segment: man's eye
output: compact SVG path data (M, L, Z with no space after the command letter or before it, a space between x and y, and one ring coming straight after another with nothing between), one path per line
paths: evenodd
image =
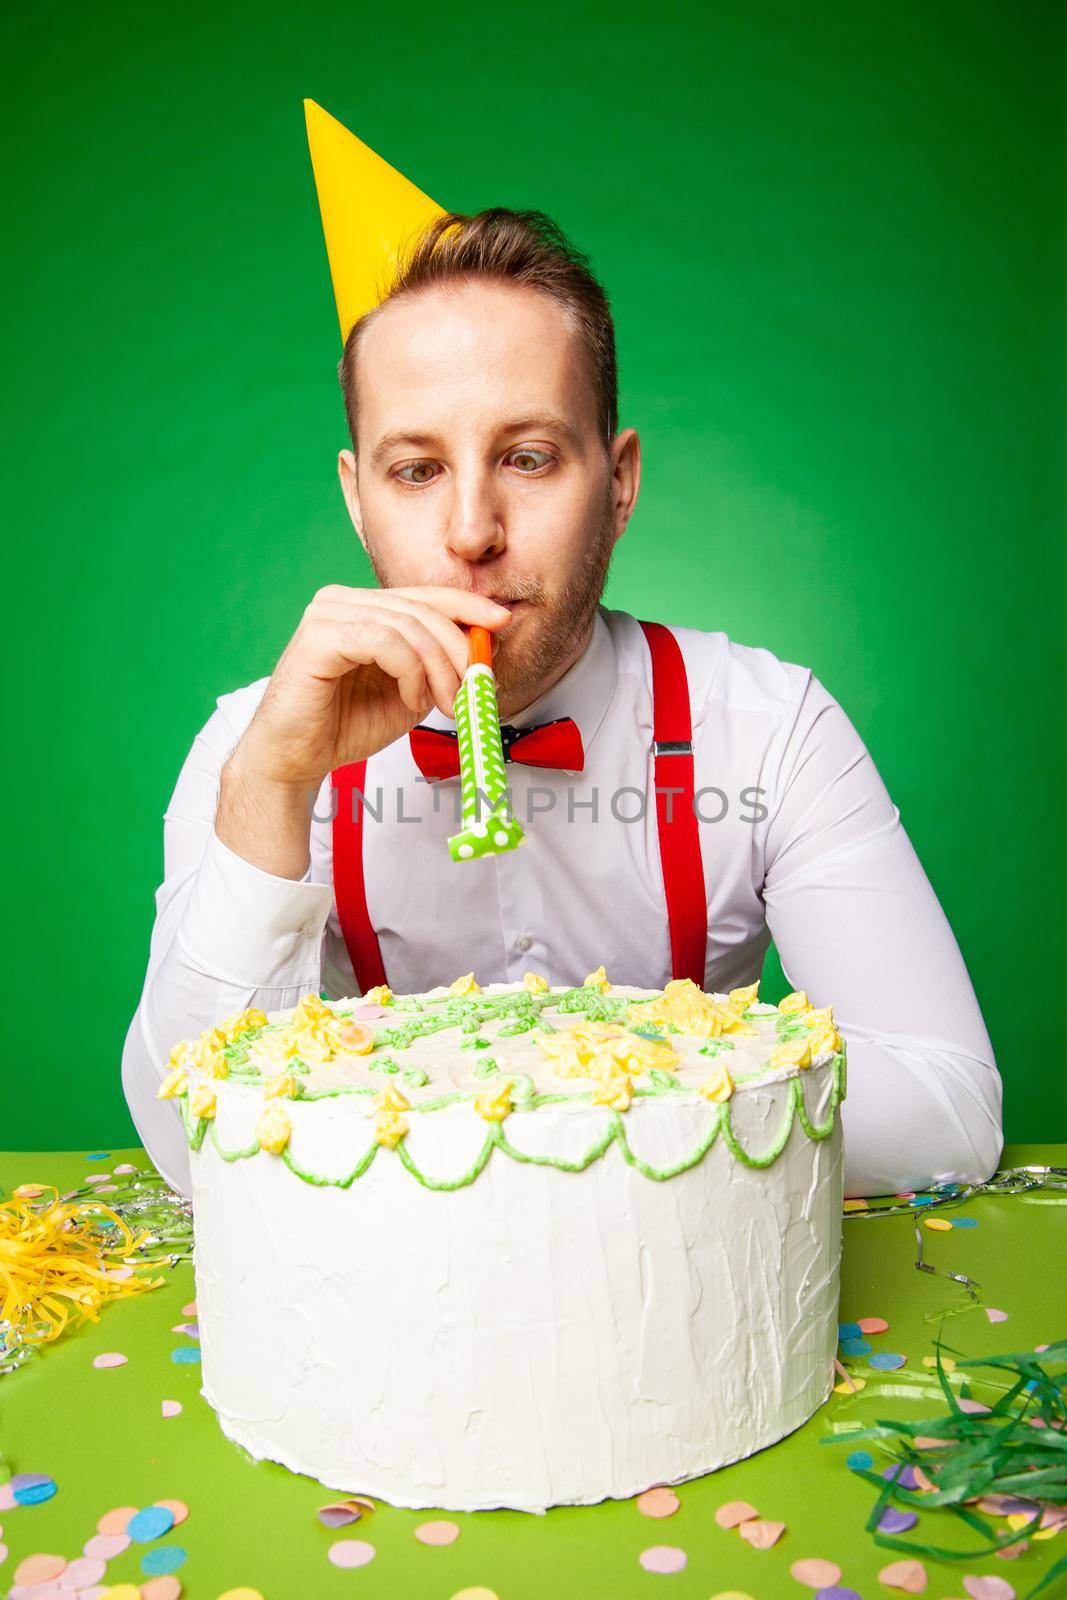
M511 457L522 473L531 473L539 469L541 465L552 460L552 456L548 452L529 448L523 448L513 452ZM535 458L542 457L544 461L538 462ZM532 462L532 466L524 464Z
M427 477L406 478L402 475L408 471L421 473L425 469L432 468L434 463L427 461L419 461L405 466L398 469L397 474L406 483L423 484L433 480Z

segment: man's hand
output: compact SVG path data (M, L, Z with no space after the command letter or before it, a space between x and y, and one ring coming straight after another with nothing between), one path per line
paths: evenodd
M223 770L215 829L220 840L240 856L274 875L299 879L307 868L310 826L308 796L335 767L371 756L415 725L435 705L449 717L468 659L468 640L459 623L497 629L511 618L508 609L482 596L447 586L422 586L379 590L330 585L317 592L279 661L255 715Z

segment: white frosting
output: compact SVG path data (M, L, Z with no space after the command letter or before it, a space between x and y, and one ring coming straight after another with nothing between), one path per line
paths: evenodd
M579 1173L524 1162L495 1149L475 1180L452 1191L424 1187L386 1147L347 1188L305 1182L269 1152L226 1162L221 1155L253 1145L262 1088L219 1080L216 1126L192 1157L196 1281L205 1393L229 1436L258 1458L274 1459L337 1490L367 1493L405 1507L542 1509L558 1503L589 1503L692 1477L762 1449L803 1423L830 1392L836 1344L843 1170L840 1117L824 1140L810 1139L797 1117L782 1153L765 1169L748 1167L731 1152L721 1131L703 1157L670 1179L656 1180L629 1163L617 1141ZM733 1133L752 1158L769 1151L790 1119L796 1083L814 1124L827 1121L835 1073L826 1058L801 1073L753 1073L729 1102ZM366 1095L285 1103L293 1121L290 1153L301 1169L335 1181L347 1177L373 1138ZM660 1170L692 1158L720 1111L690 1089L636 1099L622 1118L632 1156ZM465 1102L410 1117L405 1146L422 1173L445 1183L463 1176L485 1144L487 1123ZM609 1109L576 1102L511 1113L503 1128L516 1152L580 1161L612 1125ZM450 1032L421 1040L398 1058L434 1068L430 1094L469 1069ZM740 1052L774 1044L738 1037L735 1052L697 1060L704 1079L720 1061L740 1072ZM538 1053L528 1034L500 1044ZM673 1038L687 1055L702 1043ZM552 1092L540 1071L537 1091Z

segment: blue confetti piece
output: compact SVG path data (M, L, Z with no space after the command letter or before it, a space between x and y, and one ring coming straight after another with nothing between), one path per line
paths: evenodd
M913 1208L920 1208L933 1204L935 1197L929 1194L915 1195L909 1202L909 1206Z
M57 1491L56 1481L48 1475L42 1474L25 1473L14 1475L11 1480L11 1486L16 1503L22 1505L33 1505L42 1503L53 1497Z
M198 1346L187 1346L171 1350L171 1361L177 1364L195 1364L201 1361L201 1352Z
M951 1218L954 1227L961 1228L976 1228L979 1224L978 1219L970 1216Z
M846 1463L849 1468L854 1471L868 1470L873 1467L873 1456L866 1450L857 1450L848 1455Z
M86 1158L89 1161L101 1161L110 1158L111 1152L103 1151L89 1153Z
M184 1564L187 1558L187 1551L182 1547L171 1545L161 1545L145 1553L141 1560L141 1570L144 1575L152 1577L172 1574Z
M869 1354L872 1348L871 1344L865 1339L861 1337L850 1337L841 1341L841 1351L847 1357L859 1357Z
M130 1539L137 1542L151 1542L169 1532L174 1527L174 1512L167 1507L151 1505L135 1513L127 1525L126 1531Z
M905 1365L906 1357L900 1354L887 1352L877 1352L869 1358L869 1366L876 1370L889 1372L898 1370Z
M843 1340L861 1337L862 1331L857 1322L844 1322L839 1325L839 1339Z

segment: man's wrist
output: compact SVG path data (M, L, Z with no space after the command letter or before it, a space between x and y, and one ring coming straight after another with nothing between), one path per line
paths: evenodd
M220 777L220 791L214 831L224 845L251 864L275 876L297 881L304 877L310 860L310 812L307 786L263 778L249 768L239 745L223 766Z

